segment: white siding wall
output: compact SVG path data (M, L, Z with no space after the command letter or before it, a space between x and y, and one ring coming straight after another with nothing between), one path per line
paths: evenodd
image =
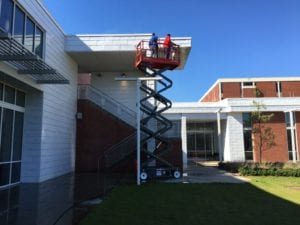
M39 181L40 177L40 170L41 148L41 141L42 119L43 97L41 92L36 91L26 92L26 105L24 117L24 125L22 159L21 178L21 182L35 182Z
M136 111L136 81L116 81L115 78L119 76L120 78L121 74L125 71L117 73L113 73L105 72L101 73L101 76L92 75L91 81L91 85L96 88L113 98L117 101L131 109L131 110ZM125 72L126 76L129 77L139 77L137 76L141 74L137 72Z
M224 161L243 161L245 160L244 151L243 132L242 113L228 113L227 117L226 130L225 138L224 153Z
M75 150L76 124L75 118L77 97L77 65L64 51L65 38L64 34L39 4L37 0L20 0L19 2L23 7L45 31L46 40L45 53L45 61L51 66L56 69L70 81L70 85L40 85L43 91L42 100L40 96L29 96L28 101L33 102L38 101L40 107L33 106L26 108L25 117L25 130L22 175L22 182L39 182L70 172L74 170ZM37 130L31 131L30 126L26 126L30 120L34 121ZM36 120L34 120L34 115L38 115ZM34 155L32 158L30 154Z

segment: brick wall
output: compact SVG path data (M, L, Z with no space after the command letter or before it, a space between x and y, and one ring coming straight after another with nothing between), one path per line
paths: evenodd
M276 86L277 86L277 82L256 82L256 89L262 94L258 97L277 97Z
M174 165L174 166L180 168L178 169L182 170L182 149L181 138L170 138L169 140L171 143L171 151L167 152L164 158Z
M300 97L300 81L285 81L281 82L281 85L282 97Z
M256 97L256 88L243 88L242 91L242 97L247 98L251 98Z
M215 102L220 101L220 92L219 87L220 83L217 83L212 89L209 93L208 92L204 98L203 98L202 102Z
M222 99L231 98L239 98L241 97L241 93L240 82L231 82L229 83L221 83L222 91Z
M274 133L275 135L275 143L276 145L268 149L264 148L263 147L262 161L273 162L284 162L288 161L288 150L287 135L285 121L285 116L283 112L273 112L274 115L270 121L264 124L265 128L270 127ZM254 135L253 145L254 157L254 161L259 161L259 138L258 133ZM257 124L253 124L254 127Z
M106 150L110 147L119 142L134 132L134 128L131 127L109 113L103 110L99 107L87 100L78 100L78 112L82 112L82 119L77 120L77 131L76 166L76 171L80 172L95 171L97 170L98 159L102 154Z

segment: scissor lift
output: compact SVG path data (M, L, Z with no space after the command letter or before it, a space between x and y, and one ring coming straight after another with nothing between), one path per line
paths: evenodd
M181 177L181 170L173 165L163 157L167 152L171 150L171 143L162 135L172 128L172 122L161 114L172 106L172 102L161 94L163 92L172 87L172 80L162 74L168 70L172 70L179 66L180 62L180 49L178 45L174 44L170 50L169 58L165 58L165 51L162 47L162 43L158 43L159 47L158 51L154 55L149 48L148 41L142 41L137 45L135 66L148 77L158 78L160 79L152 79L155 84L149 85L147 80L141 82L140 88L141 96L143 96L140 100L140 111L142 115L140 121L140 150L142 154L142 162L140 168L140 176L141 180L145 180L149 178L168 177L173 177L177 178Z

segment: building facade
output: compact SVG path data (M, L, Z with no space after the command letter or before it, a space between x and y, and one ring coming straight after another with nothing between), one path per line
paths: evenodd
M116 146L128 146L135 151L136 125L137 80L146 75L134 66L137 44L142 40L149 40L152 34L79 35L66 35L39 0L0 0L0 189L20 183L37 183L72 172L76 169L80 171L98 171L103 165L103 154ZM164 115L173 121L173 128L169 131L167 136L173 144L173 149L165 156L178 167L186 167L189 159L232 161L259 160L256 137L253 135L250 114L254 109L253 100L260 102L266 107L264 111L274 115L267 125L274 131L276 144L262 153L262 161L299 161L300 125L300 78L260 78L238 79L219 79L198 102L175 103ZM173 37L173 42L180 46L180 65L175 69L184 69L191 47L191 37ZM124 156L121 150L114 155L114 160ZM154 81L147 81L148 87L155 87Z
M76 127L75 115L77 103L77 66L73 59L64 52L65 34L38 0L23 0L17 1L1 0L0 25L1 30L0 47L1 56L0 65L0 110L1 114L0 145L0 187L4 187L21 182L40 182L70 172L74 170Z
M117 144L129 135L135 130L136 102L137 91L135 82L116 81L115 78L126 75L136 79L144 75L134 65L137 44L142 40L149 40L152 34L78 35L66 35L50 14L39 0L0 0L0 189L9 187L19 183L38 183L75 171L75 158L77 157L76 165L83 170L96 170L102 153L112 146ZM181 53L181 63L178 69L183 69L191 47L191 38L174 38L173 41L182 46Z
M175 135L180 136L182 140L183 158L183 165L186 166L188 159L196 158L202 160L212 160L238 162L242 162L248 160L259 162L261 150L261 161L270 162L285 162L290 161L295 162L299 161L299 152L298 143L300 143L299 135L300 97L299 89L300 81L300 77L283 77L281 78L252 78L230 79L219 79L204 95L198 102L188 103L175 103L172 109L167 112L167 117L173 120L178 124L177 131L171 131L169 135ZM257 104L260 105L260 112L268 115L272 114L270 121L262 124L264 130L269 128L275 137L272 146L268 146L267 139L263 142L264 147L260 148L260 143L258 134L253 132L257 124L251 116L251 112L257 111Z

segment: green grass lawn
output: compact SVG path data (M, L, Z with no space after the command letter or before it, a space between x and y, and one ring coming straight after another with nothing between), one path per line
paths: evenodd
M175 184L153 183L145 184L139 187L133 185L121 186L113 190L103 202L103 203L94 210L82 221L81 225L191 225L199 225L203 224L216 225L290 225L300 224L300 178L256 177L251 177L251 183L245 184Z

